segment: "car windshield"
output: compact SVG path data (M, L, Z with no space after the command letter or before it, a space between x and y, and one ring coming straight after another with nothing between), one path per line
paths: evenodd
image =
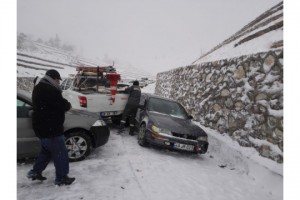
M157 112L163 114L169 115L173 117L176 117L184 119L188 119L188 115L184 108L179 103L162 99L156 98L150 98L149 100L148 107L148 111Z

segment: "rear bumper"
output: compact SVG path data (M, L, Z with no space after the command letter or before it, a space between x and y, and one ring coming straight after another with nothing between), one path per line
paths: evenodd
M107 143L108 140L110 135L110 131L107 125L105 126L92 126L90 130L90 131L92 134L94 138L93 147L95 148L103 145Z
M164 134L156 133L148 129L146 131L145 138L148 143L162 147L169 149L181 151L187 151L195 153L203 154L207 152L208 147L209 143L204 141L191 140L182 138L176 137L169 135ZM175 147L175 143L183 144L188 145L192 145L194 149L190 150L186 150Z

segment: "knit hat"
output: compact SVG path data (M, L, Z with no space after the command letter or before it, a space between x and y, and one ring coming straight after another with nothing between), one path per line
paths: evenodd
M139 86L139 81L135 80L133 83L133 85L138 86Z
M46 74L47 75L54 79L57 79L62 80L60 76L59 72L53 69L51 69L47 71Z

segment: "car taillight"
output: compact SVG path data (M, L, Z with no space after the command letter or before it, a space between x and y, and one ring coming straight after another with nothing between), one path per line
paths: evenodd
M87 105L87 98L84 96L78 96L80 105L81 107L85 107L86 109Z

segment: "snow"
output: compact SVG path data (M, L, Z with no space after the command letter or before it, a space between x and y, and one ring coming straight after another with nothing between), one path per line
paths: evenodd
M26 174L32 167L34 161L18 162L17 167L17 199L39 199L43 200L54 199L60 200L69 199L120 199L133 200L137 199L160 200L173 200L192 199L217 200L221 199L240 200L259 200L264 199L276 200L283 199L283 165L259 156L256 150L252 148L241 147L227 135L223 135L214 130L202 126L198 122L194 122L205 130L208 134L209 147L207 154L201 155L171 151L154 147L142 147L138 145L136 136L122 135L117 135L117 128L112 126L111 133L108 143L94 150L86 160L80 162L70 163L70 176L76 177L76 183L70 186L58 187L54 186L54 179L55 169L51 162L43 173L48 179L43 182L34 182L26 178ZM147 93L154 93L155 84L151 84L141 90Z
M246 41L243 45L239 45L235 47L234 46L234 45L236 41L232 42L221 48L217 50L211 54L201 59L196 63L194 64L199 64L205 62L215 61L217 60L233 58L242 56L243 55L255 54L256 53L269 51L270 50L270 46L273 42L278 41L278 40L283 38L283 32L282 30L278 30L276 31L272 31L263 35L255 40L255 41L251 40L247 42Z

